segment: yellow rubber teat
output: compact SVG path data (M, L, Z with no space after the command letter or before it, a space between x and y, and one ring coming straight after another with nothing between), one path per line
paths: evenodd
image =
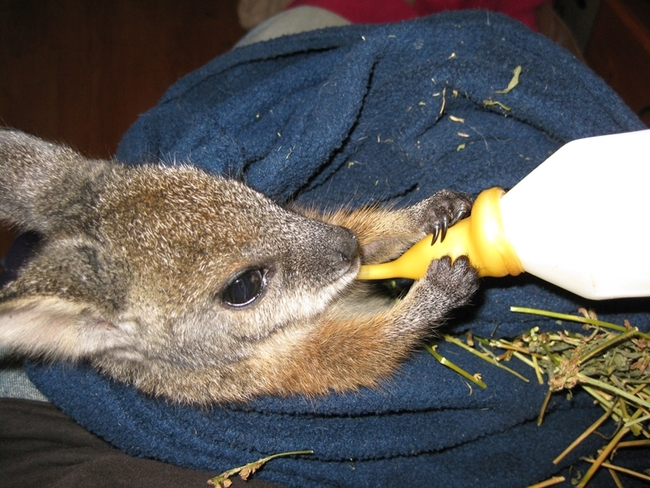
M457 223L448 229L445 240L431 245L432 235L427 236L407 250L401 257L389 263L366 265L362 265L357 279L364 280L399 278L419 279L424 277L431 261L444 256L449 256L454 259L466 254L481 277L487 276L498 277L509 275L517 275L524 271L518 257L505 235L501 219L500 200L505 191L500 188L491 188L480 193L473 206L471 216Z

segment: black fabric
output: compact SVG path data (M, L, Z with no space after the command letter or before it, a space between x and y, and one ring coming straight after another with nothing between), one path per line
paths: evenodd
M2 398L0 402L0 485L4 488L44 487L59 488L118 488L145 487L168 488L206 488L208 480L218 474L181 468L161 462L131 457L114 448L81 427L52 404L29 400ZM280 485L257 480L243 481L235 476L232 487L272 488Z

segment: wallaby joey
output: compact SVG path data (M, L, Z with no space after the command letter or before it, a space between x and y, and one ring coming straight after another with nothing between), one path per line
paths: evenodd
M14 130L0 129L0 218L20 230L37 232L43 238L32 256L0 293L0 345L19 354L49 360L85 360L111 378L134 385L145 393L184 403L204 404L246 400L261 394L310 396L378 385L454 308L466 304L479 283L475 272L466 258L435 260L424 279L415 282L402 299L392 300L376 294L373 285L355 280L361 262L381 262L395 258L425 234L441 232L471 211L469 198L444 190L409 208L392 210L375 207L335 211L325 214L283 207L241 183L212 175L186 165L164 166L154 164L130 167L111 161L85 159L75 151Z

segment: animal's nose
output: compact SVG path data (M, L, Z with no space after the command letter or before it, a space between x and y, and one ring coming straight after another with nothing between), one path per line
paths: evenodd
M356 235L348 229L343 227L334 227L331 235L333 247L340 256L341 261L348 263L352 261L358 257L360 252L360 247Z

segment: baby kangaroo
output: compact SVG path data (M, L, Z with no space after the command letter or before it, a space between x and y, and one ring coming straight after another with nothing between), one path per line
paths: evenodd
M471 203L466 197L443 190L410 208L391 210L370 207L352 211L342 210L323 215L282 207L242 183L207 174L189 166L125 166L113 161L89 160L70 149L16 131L0 128L0 218L23 230L35 231L43 237L37 249L13 281L0 290L0 345L20 354L52 360L85 360L112 378L134 385L146 393L180 402L201 404L246 400L259 394L316 395L374 385L391 374L398 364L453 309L466 303L477 287L477 276L467 259L433 261L425 278L415 283L403 298L394 302L374 293L371 285L355 280L360 264L391 260L428 233L442 231L470 212Z

